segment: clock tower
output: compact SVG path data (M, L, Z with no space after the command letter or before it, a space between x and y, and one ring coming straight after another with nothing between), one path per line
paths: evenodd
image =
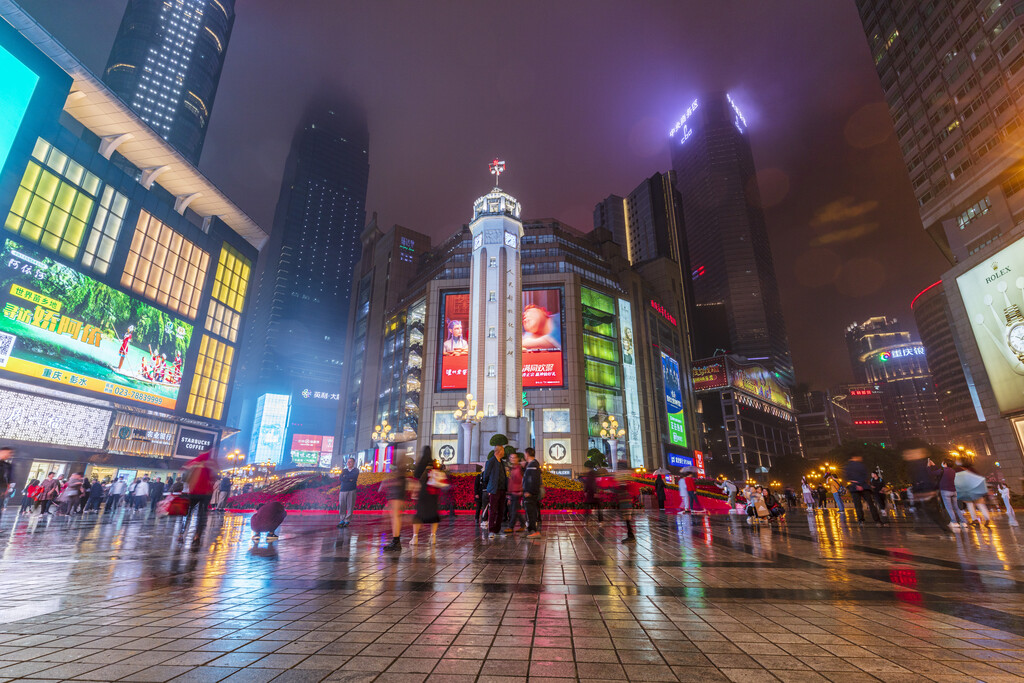
M496 185L492 191L474 202L473 219L469 226L472 234L473 244L470 277L470 304L468 390L472 394L484 415L483 432L500 433L512 437L518 434L522 395L522 296L520 248L523 231L520 203L497 186L497 180L504 169L504 163L496 159L489 167L496 178Z

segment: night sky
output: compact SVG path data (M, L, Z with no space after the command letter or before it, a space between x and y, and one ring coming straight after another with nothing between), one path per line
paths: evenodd
M399 2L387 1L237 0L237 19L199 167L260 224L269 230L291 136L309 99L334 94L358 101L369 113L371 167L367 212L378 212L381 225L398 223L441 240L471 218L472 201L492 187L486 163L497 155L509 163L501 185L521 200L527 218L555 217L586 232L592 228L592 206L610 193L626 194L651 173L670 169L667 131L687 105L703 91L728 90L748 120L798 381L821 389L852 378L843 337L845 326L873 315L893 315L914 326L909 304L914 294L940 277L946 263L923 230L853 0L721 0L710 2L493 1ZM127 0L22 0L25 9L98 75L103 69Z

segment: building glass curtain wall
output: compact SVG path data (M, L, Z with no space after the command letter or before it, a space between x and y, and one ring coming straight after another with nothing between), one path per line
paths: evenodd
M583 345L588 423L589 448L596 448L611 455L600 435L603 423L610 417L615 417L621 425L625 423L619 365L619 351L616 315L614 298L589 288L581 288L583 331Z

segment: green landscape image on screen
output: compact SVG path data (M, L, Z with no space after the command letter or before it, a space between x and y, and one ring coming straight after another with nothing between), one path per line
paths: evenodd
M191 325L75 270L7 239L0 251L0 339L7 347L0 356L0 365L11 371L52 380L54 369L76 377L69 383L91 390L134 398L130 393L105 390L94 382L109 383L159 396L164 407L172 407L178 395L193 330ZM41 370L30 364L46 366Z

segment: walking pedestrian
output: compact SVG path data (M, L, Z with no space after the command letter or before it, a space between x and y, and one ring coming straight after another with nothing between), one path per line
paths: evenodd
M475 514L475 523L479 525L481 520L481 514L486 506L486 493L484 487L482 472L476 475L474 479L474 492Z
M635 543L635 536L632 524L632 496L629 489L628 482L630 474L628 470L617 470L615 474L617 505L624 522L625 522L627 535L621 542L625 544Z
M940 511L939 472L928 458L927 450L923 448L910 448L902 451L902 456L907 465L907 470L911 483L911 492L917 510L923 511L933 524L937 527L947 536L951 534Z
M819 482L814 490L817 497L819 509L827 510L827 506L828 492L824 485L824 482Z
M883 517L887 517L887 497L886 492L887 486L877 469L870 473L870 478L868 483L871 491L875 497L880 513Z
M150 482L149 498L151 512L155 513L158 503L162 500L165 490L165 484L162 482L160 477L156 477L154 481Z
M1002 499L1008 518L1009 526L1019 526L1015 516L1014 510L1012 506L1010 497L1011 493L1010 489L1004 482L1000 482L997 487L997 491Z
M216 475L216 466L213 460L211 451L206 451L184 465L185 477L189 492L189 509L183 521L181 529L181 537L183 538L195 511L196 517L196 525L192 543L192 548L198 548L202 541L202 535L205 529L214 486L214 479Z
M84 513L86 505L88 501L89 495L92 485L89 477L83 477L81 492L77 506L76 512L80 513Z
M89 494L85 512L100 511L100 505L104 497L104 487L97 476L95 477L89 489Z
M381 488L386 498L391 521L392 533L392 539L390 543L383 547L382 551L401 551L400 537L407 484L406 480L407 466L403 455L392 469L391 476L382 481Z
M23 496L19 513L24 513L31 507L33 507L39 494L42 492L38 479L32 479L28 483L23 491Z
M230 476L225 474L219 479L217 492L218 498L216 509L222 512L225 511L232 487L232 481Z
M58 497L58 514L62 516L70 515L76 509L81 496L82 486L84 479L81 473L76 472L71 474L65 487Z
M148 475L137 482L132 499L134 511L138 511L149 504L150 492L150 485Z
M420 487L416 502L413 520L413 531L411 544L415 546L418 542L418 535L420 527L424 524L429 524L431 529L430 543L435 545L438 527L440 520L439 501L442 491L448 487L447 478L441 470L435 469L430 446L424 446L421 457L414 471L414 476L420 483Z
M660 511L664 511L666 502L666 491L664 478L660 472L656 477L654 484L655 493L658 504L658 508Z
M832 473L828 473L826 476L826 482L825 484L828 491L832 496L836 505L837 512L843 516L845 512L841 496L843 492L843 487L836 476Z
M810 484L807 482L806 477L801 477L801 489L804 502L808 512L813 512L815 508L814 496Z
M683 507L682 512L689 514L691 511L691 490L693 490L692 476L692 472L687 471L679 484L679 489L681 497L682 507Z
M730 514L734 513L736 509L736 499L738 491L737 485L732 480L726 479L718 484L718 486L727 496L727 502Z
M844 465L844 475L847 480L857 523L864 524L864 515L862 503L866 501L873 520L878 526L882 526L883 522L879 514L875 494L870 488L867 468L863 461L863 456L855 455Z
M47 514L52 503L57 497L60 489L61 483L56 477L56 472L49 472L46 478L41 482L42 492L40 495L41 505L41 514Z
M603 524L603 516L601 507L601 503L598 497L598 492L597 475L596 471L588 461L586 465L586 472L584 478L584 492L585 518L589 523L592 511L596 509L598 524Z
M356 459L351 457L346 460L346 466L342 471L339 477L339 522L337 526L341 528L349 526L354 509L359 472L356 466Z
M988 493L987 484L985 478L974 470L970 465L962 464L954 478L958 501L965 503L973 524L980 526L984 519L984 526L991 527L991 522L989 512L985 500Z
M524 505L526 511L528 538L537 538L541 536L539 529L539 510L542 488L542 473L533 448L527 448L525 452L526 460L523 477L523 487Z
M484 488L488 497L488 520L489 538L494 538L501 530L501 524L503 519L508 486L508 476L503 462L504 456L504 447L499 445L495 447L493 454L487 461L483 472Z
M118 476L116 480L112 482L107 493L107 499L104 511L106 513L112 513L118 506L121 499L126 493L127 489L127 485L124 480L124 476Z
M522 484L523 472L518 453L512 453L509 458L510 464L508 474L509 521L504 533L514 533L518 522L523 529L527 528L524 520L520 520L519 514L523 509L523 493Z
M14 449L5 446L0 448L0 500L7 500L8 489L14 488L13 479L13 463Z
M954 528L967 528L968 524L958 505L955 481L956 470L950 461L942 461L939 483L939 492L949 519L949 527Z

